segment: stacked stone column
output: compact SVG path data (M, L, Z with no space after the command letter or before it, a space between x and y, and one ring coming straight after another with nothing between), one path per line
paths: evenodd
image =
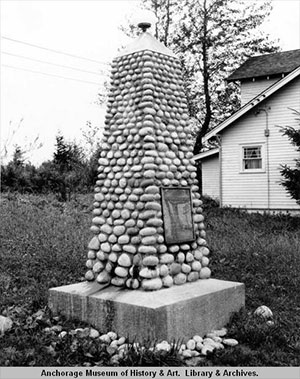
M206 245L201 202L196 177L196 169L193 159L193 143L190 131L187 104L183 90L182 73L178 59L170 55L146 49L115 58L112 65L111 88L109 95L104 134L95 191L95 198L91 231L95 234L89 244L86 279L133 289L155 290L210 277L209 261L208 257L209 251ZM193 219L195 234L195 240L188 243L174 244L166 244L164 236L164 225L162 212L161 187L182 187L191 189Z

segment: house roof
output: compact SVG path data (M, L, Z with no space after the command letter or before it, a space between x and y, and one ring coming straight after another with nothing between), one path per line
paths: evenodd
M295 69L300 66L300 49L296 49L298 50L293 50L282 52L258 56L250 58L245 62L227 78L227 82L239 80L256 78L269 76L276 75L285 75L291 72Z
M208 141L212 137L216 135L232 124L233 122L237 120L245 114L270 96L284 86L293 80L300 75L300 66L286 76L269 87L258 95L232 115L212 130L205 135L202 140L204 142Z

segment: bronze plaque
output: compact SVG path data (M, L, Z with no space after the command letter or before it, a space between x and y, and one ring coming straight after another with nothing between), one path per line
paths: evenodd
M161 188L163 212L165 243L170 244L189 242L195 240L195 236L192 215L192 209L191 192L190 188L178 188L171 187L167 188Z

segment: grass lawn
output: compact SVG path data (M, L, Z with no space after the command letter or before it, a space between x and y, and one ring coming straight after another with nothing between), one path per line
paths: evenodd
M65 331L83 325L79 322L53 318L47 306L48 288L82 280L85 272L86 248L90 235L92 195L78 195L77 199L65 204L57 201L51 196L10 196L3 194L0 205L0 314L10 316L14 322L13 329L0 338L0 365L25 366L31 365L40 366L60 365L64 366L87 365L111 365L108 354L101 345L87 339L78 342L76 349L72 348L74 341L70 335L63 343L55 333L45 333L45 328L58 324L64 326ZM233 317L228 327L228 335L240 341L238 346L215 352L197 364L212 366L300 366L300 354L300 217L274 216L251 214L229 209L218 209L213 202L206 202L204 206L208 244L211 250L211 270L214 278L244 282L246 287L246 307ZM119 364L128 365L181 365L185 364L174 352L166 356L145 352L132 352ZM274 314L274 325L269 325L252 314L259 305L267 305ZM44 313L42 318L36 316L42 309Z

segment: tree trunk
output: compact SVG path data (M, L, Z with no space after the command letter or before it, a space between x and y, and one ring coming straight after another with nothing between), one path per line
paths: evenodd
M211 99L209 89L209 79L210 81L208 66L208 51L207 30L208 18L206 4L206 0L204 0L203 7L203 35L202 46L203 72L203 83L205 99L205 109L206 109L204 121L197 135L196 140L194 147L194 154L198 154L202 147L202 137L207 133L211 119L212 112L211 111Z
M154 9L154 13L158 21L158 2L159 1L155 0L154 1L152 4L152 5ZM158 26L158 22L156 22L155 27L155 38L158 39L159 39Z
M164 42L165 45L168 46L168 37L169 33L170 17L170 0L167 0L166 3L166 23L165 27Z

